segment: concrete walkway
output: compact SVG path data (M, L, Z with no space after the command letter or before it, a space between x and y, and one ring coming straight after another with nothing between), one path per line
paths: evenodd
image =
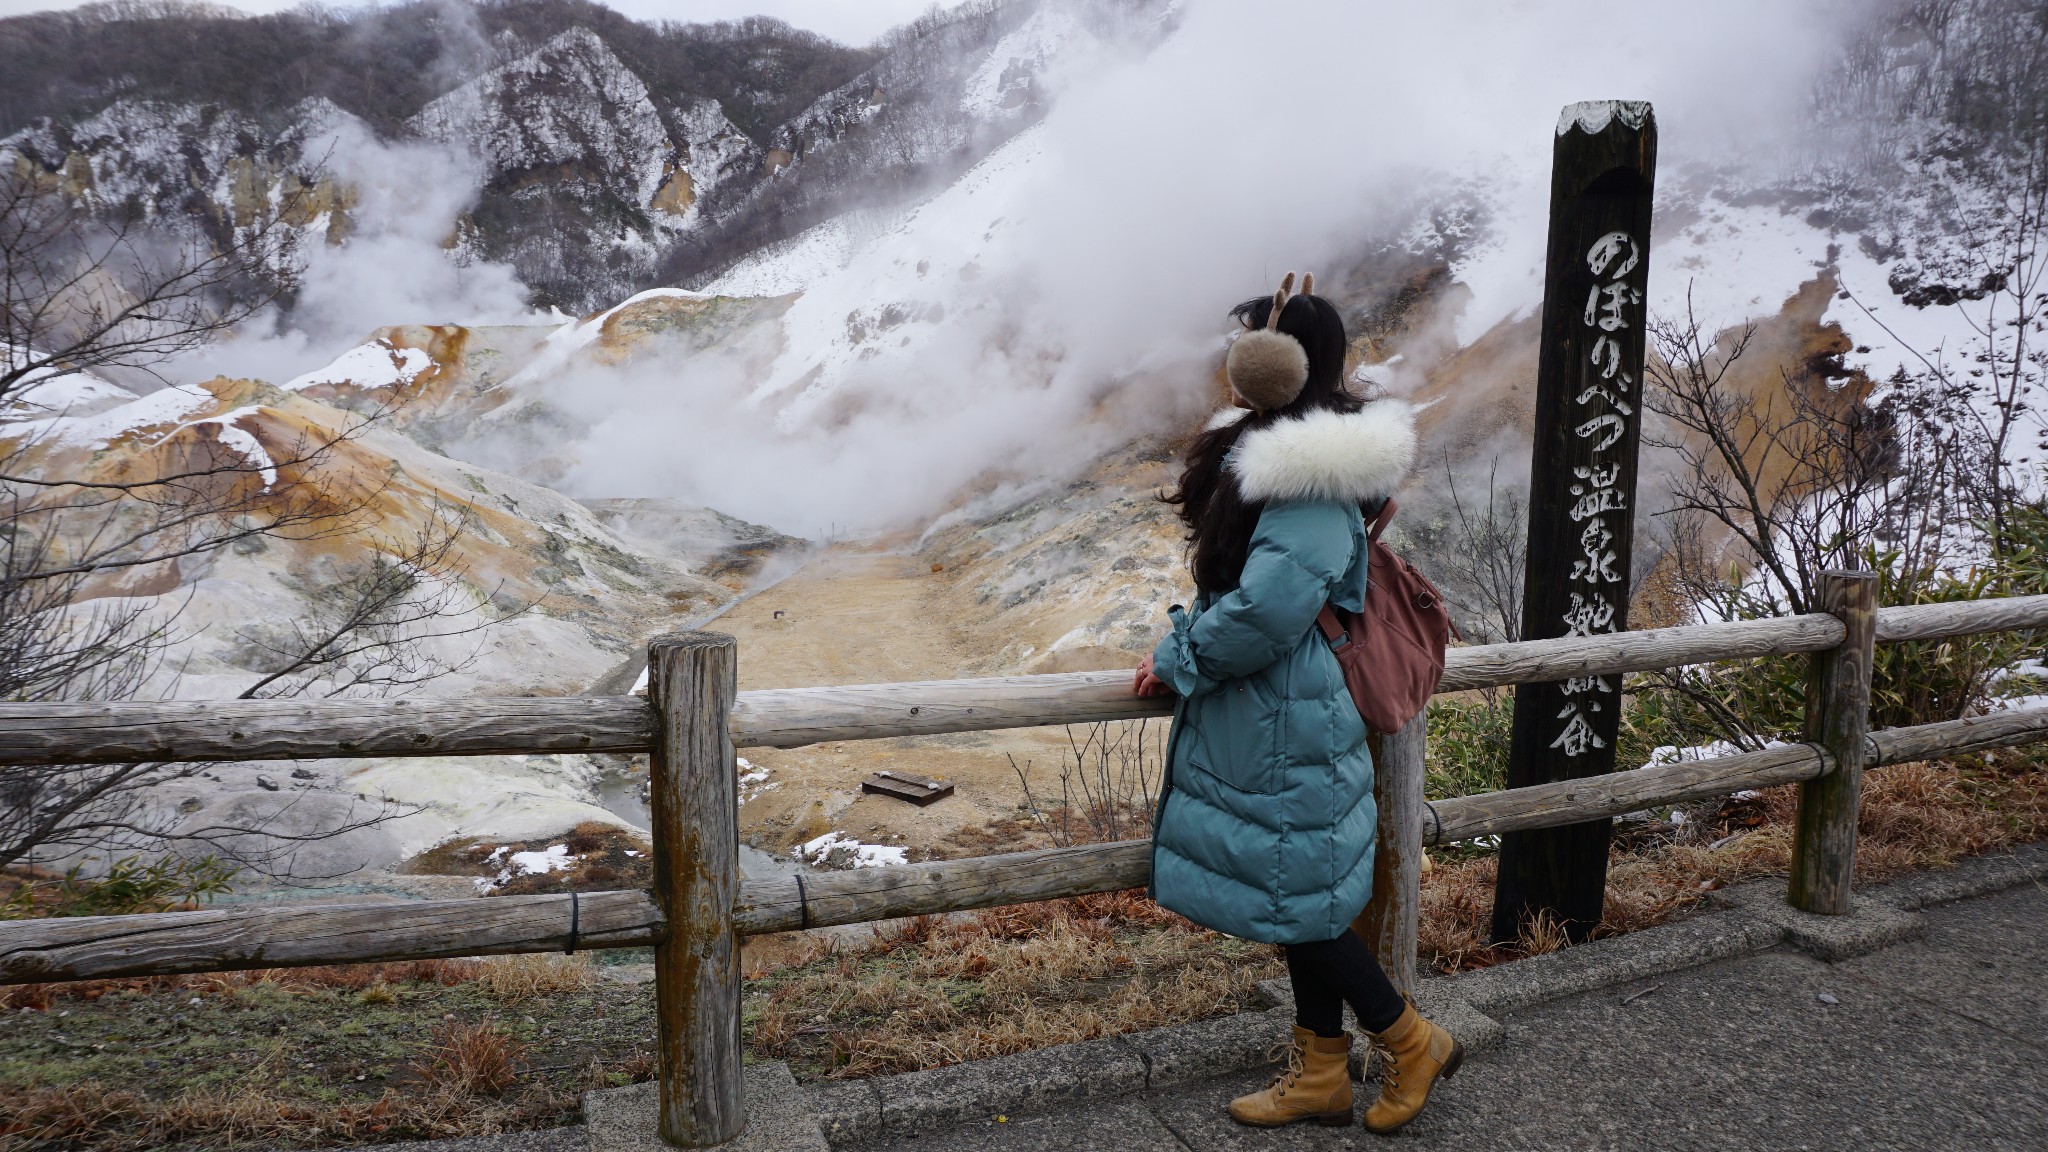
M853 1146L864 1152L909 1150L1166 1152L1370 1148L1482 1150L1794 1149L2028 1150L2048 1149L2048 886L2033 882L1998 894L1927 909L1921 937L1832 965L1782 947L1499 1014L1506 1042L1471 1059L1414 1124L1384 1144L1361 1128L1260 1131L1237 1127L1223 1113L1228 1098L1263 1083L1266 1073L1236 1075L1139 1095L1073 1103L1057 1111L975 1123Z

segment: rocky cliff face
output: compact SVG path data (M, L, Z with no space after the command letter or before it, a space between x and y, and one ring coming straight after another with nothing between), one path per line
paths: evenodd
M703 223L703 200L732 178L745 178L758 163L760 149L724 116L717 101L676 93L657 95L594 32L578 27L562 33L537 50L474 78L429 104L407 123L419 137L474 151L484 165L485 185L465 238L474 254L517 266L537 296L585 307L594 299L616 298L646 285L662 250Z
M418 67L373 89L371 69L358 92L337 76L303 98L280 104L271 91L282 79L185 75L148 49L153 25L170 53L198 22L228 42L255 24L170 6L149 16L27 17L0 21L0 58L20 64L7 105L20 126L0 138L0 157L22 171L41 171L110 211L134 207L185 227L217 230L287 204L326 243L344 238L351 191L326 162L359 140L442 142L476 159L482 188L451 242L474 256L512 264L538 304L587 313L652 285L702 278L747 250L788 237L859 202L896 201L956 173L1041 113L1033 82L1082 20L1134 36L1157 24L1156 4L1073 5L1051 0L975 4L920 19L870 50L847 50L771 22L650 28L593 5L565 1L518 8L417 5L354 17L316 14L273 18L267 58L245 66L325 76L344 52L339 33L410 49ZM29 47L64 43L53 29L70 34L82 59L48 62ZM92 91L126 94L95 102Z

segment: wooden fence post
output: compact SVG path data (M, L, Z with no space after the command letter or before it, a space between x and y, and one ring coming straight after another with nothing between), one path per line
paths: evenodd
M654 896L666 919L667 934L655 951L660 1115L658 1133L669 1144L686 1148L710 1147L732 1141L744 1127L741 1070L739 942L732 913L739 893L736 762L728 725L736 690L736 641L728 634L688 632L656 638L649 646L649 699L658 719L650 769Z
M1812 913L1837 915L1850 913L1856 837L1865 741L1868 732L1878 579L1873 573L1831 571L1823 574L1821 610L1839 617L1847 630L1841 647L1813 654L1807 685L1804 738L1825 748L1833 757L1833 770L1801 784L1797 805L1788 902Z
M1426 809L1424 792L1427 710L1397 732L1374 737L1375 798L1379 823L1372 898L1353 926L1373 950L1392 983L1405 994L1413 994L1419 930L1419 890Z

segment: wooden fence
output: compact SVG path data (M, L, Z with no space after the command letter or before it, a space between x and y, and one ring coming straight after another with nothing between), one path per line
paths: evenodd
M0 704L0 764L72 764L597 751L650 753L654 890L373 904L287 904L163 914L0 922L0 984L633 946L655 947L662 1137L680 1148L728 1142L742 1128L739 939L748 935L1039 901L1144 886L1150 875L1150 843L1135 841L743 882L738 867L736 748L1145 718L1170 712L1170 703L1133 697L1123 671L736 693L736 643L726 635L686 632L650 644L650 696L366 702ZM1804 743L1429 803L1423 799L1424 722L1381 739L1377 767L1382 843L1368 925L1391 975L1405 987L1413 982L1421 849L1514 830L1558 826L1769 785L1801 783L1789 901L1814 913L1848 912L1861 773L1879 766L2048 740L2048 708L2009 711L1944 723L1867 733L1873 644L2048 626L2048 595L1875 610L1873 576L1829 574L1824 614L1452 650L1440 692L1643 671L1760 655L1812 653Z

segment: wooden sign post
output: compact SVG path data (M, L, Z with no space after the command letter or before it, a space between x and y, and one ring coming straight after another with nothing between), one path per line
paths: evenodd
M1656 142L1654 116L1647 102L1601 101L1569 105L1560 117L1555 145L1529 502L1529 534L1521 630L1525 641L1622 631L1626 629L1645 345L1645 308ZM1602 919L1610 822L1603 821L1507 835L1502 843L1492 929L1495 941L1511 941L1535 918L1547 915L1579 941ZM1612 772L1621 702L1620 677L1596 675L1518 688L1506 785L1513 788Z

